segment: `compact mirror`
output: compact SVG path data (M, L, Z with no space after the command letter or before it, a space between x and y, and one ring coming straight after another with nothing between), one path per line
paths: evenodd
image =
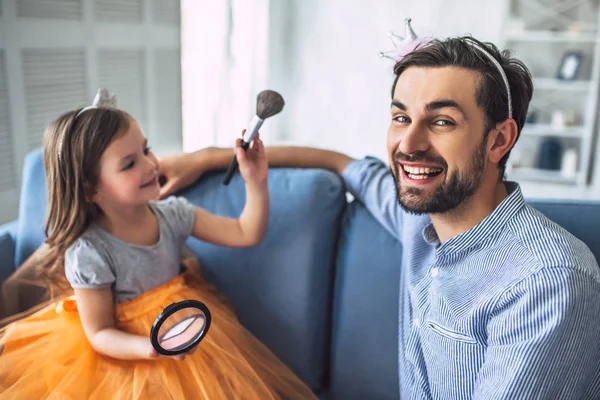
M208 307L202 302L195 300L187 300L176 303L174 303L165 308L155 321L152 327L150 337L152 345L159 354L166 355L176 355L187 352L198 344L208 332L211 321L211 316Z

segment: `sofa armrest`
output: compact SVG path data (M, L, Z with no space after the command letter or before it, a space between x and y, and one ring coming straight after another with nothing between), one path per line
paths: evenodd
M13 221L0 226L0 283L13 273L15 269L15 253L16 239L17 221Z

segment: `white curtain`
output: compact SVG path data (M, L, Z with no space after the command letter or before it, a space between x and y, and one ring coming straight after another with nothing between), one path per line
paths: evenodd
M183 149L187 152L208 146L232 146L255 113L257 93L266 88L268 69L268 38L269 0L236 0L214 1L183 0L182 5L182 81L183 103ZM266 130L261 130L262 136L266 134Z

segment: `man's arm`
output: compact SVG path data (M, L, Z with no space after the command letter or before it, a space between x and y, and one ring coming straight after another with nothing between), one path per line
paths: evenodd
M362 203L382 226L393 236L400 241L403 212L397 203L395 183L389 168L381 161L373 158L358 160L339 152L309 147L279 146L265 147L270 168L319 168L329 170L343 177L347 189L356 199ZM225 170L232 160L233 154L232 149L210 147L192 153L164 158L160 160L160 165L161 174L166 175L168 181L161 189L161 199L195 182L203 173L213 170Z
M315 168L326 169L336 173L342 175L347 165L354 159L342 153L334 151L308 147L282 146L266 147L265 150L270 167L297 168ZM233 153L231 149L217 148L207 148L203 155L201 150L197 155L199 165L205 164L207 170L223 170L227 168L232 161Z
M566 268L556 267L542 270L516 285L496 307L497 313L490 321L488 327L488 348L475 386L473 398L482 400L509 399L583 399L594 384L598 385L600 362L600 288L596 280L584 272Z
M192 184L199 179L203 173L213 170L225 170L232 161L234 154L233 149L212 147L207 147L194 152L159 157L159 172L161 184L160 198L163 199ZM265 150L270 167L307 168L318 168L327 169L341 175L346 167L353 159L345 154L327 150L303 147L270 147Z

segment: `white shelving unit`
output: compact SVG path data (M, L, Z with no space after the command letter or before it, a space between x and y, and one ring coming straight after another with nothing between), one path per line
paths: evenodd
M510 156L507 168L508 179L545 184L556 184L557 188L569 185L584 188L588 185L591 166L592 146L596 137L597 125L598 97L600 77L600 7L597 0L557 0L553 2L534 0L509 0L504 27L502 48L511 50L516 57L524 61L532 73L534 80L534 95L528 111L536 117L526 123L521 135ZM559 169L541 169L539 162L543 142L551 139L560 143L561 152ZM572 51L579 51L582 56L578 74L571 80L558 79L558 71L564 55ZM561 156L574 150L577 154L576 170L567 170ZM575 116L571 122L561 124L552 116L558 113Z

